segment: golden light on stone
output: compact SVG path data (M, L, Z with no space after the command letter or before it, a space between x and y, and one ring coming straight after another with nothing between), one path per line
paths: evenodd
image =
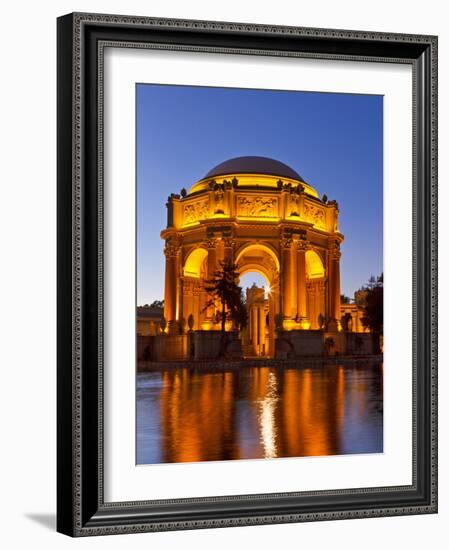
M340 245L344 237L338 230L338 205L335 201L321 200L316 190L289 167L277 161L260 157L244 157L223 163L180 195L172 194L167 201L167 227L160 233L165 242L166 270L164 302L164 314L169 335L177 335L188 319L193 320L193 331L220 331L220 324L216 322L217 307L210 306L205 284L219 268L222 261L229 260L235 263L240 276L250 271L259 273L268 281L261 294L253 293L248 303L248 328L240 337L247 355L282 356L281 346L276 343L282 331L291 332L329 330L338 330L341 316L340 293ZM258 163L263 167L270 167L269 173L257 172ZM229 321L226 325L227 332L235 329Z
M284 319L283 322L283 326L284 330L289 331L294 330L297 326L297 324L295 320L293 319Z
M309 320L303 319L304 320L300 320L299 324L299 328L302 330L308 330L311 328L311 324Z
M204 261L207 256L207 251L203 248L195 248L189 255L186 260L183 271L185 277L189 277L196 278L200 278L201 272L201 267Z

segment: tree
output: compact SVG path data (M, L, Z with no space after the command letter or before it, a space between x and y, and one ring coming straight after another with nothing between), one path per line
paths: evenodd
M373 353L380 353L380 337L383 333L383 274L376 278L372 277L370 279L366 291L365 302L363 308L363 314L361 321L364 327L369 329L372 335L373 343Z
M146 304L146 307L153 308L163 308L164 306L164 300L154 300L148 307Z
M343 294L341 294L340 297L340 302L343 304L349 304L350 302L350 298L347 296Z
M212 278L205 283L205 289L211 297L206 304L204 309L220 304L217 313L217 321L221 323L222 336L225 334L225 324L228 319L232 320L238 328L242 328L246 326L247 318L247 314L242 295L242 289L238 284L239 274L235 265L232 261L227 260L220 262L220 269L215 272Z

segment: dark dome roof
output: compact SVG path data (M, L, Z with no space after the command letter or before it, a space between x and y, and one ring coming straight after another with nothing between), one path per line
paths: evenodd
M298 180L304 182L303 178L294 170L287 165L277 160L266 157L256 156L243 156L230 159L219 164L213 168L206 174L205 178L225 175L230 174L242 174L249 173L273 175L286 178Z

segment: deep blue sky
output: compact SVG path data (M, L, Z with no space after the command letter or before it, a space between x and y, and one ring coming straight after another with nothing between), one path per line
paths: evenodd
M178 193L183 186L187 189L217 164L232 157L254 155L271 157L289 165L322 194L338 201L340 208L339 227L345 238L342 248L341 273L341 292L350 296L373 275L381 274L383 266L383 98L379 96L306 92L277 91L139 84L137 92L137 304L151 303L154 299L163 299L164 285L164 254L160 232L166 225L166 199L171 192Z

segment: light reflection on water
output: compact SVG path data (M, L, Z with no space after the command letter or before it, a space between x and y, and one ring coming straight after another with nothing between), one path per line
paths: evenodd
M359 364L350 366L332 365L310 368L246 367L225 371L209 371L192 368L169 368L157 372L141 373L137 375L137 463L142 464L307 456L383 452L382 365Z

